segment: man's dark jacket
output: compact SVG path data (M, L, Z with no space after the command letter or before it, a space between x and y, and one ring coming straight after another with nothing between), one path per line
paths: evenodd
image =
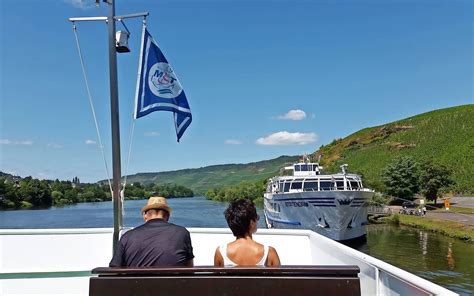
M166 222L161 219L152 219L142 225L127 232L121 237L109 266L112 267L148 267L171 266L185 266L189 260L194 258L190 235L187 229L181 226Z

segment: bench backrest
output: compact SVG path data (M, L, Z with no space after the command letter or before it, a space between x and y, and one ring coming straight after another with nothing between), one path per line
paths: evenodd
M292 295L360 295L360 282L358 276L360 269L356 266L286 266L277 268L246 267L224 268L205 267L183 268L96 268L91 272L99 276L90 278L89 296L153 295L223 295L234 296L253 295L285 296Z

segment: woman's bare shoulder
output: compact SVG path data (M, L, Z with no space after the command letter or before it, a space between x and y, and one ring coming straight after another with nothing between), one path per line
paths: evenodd
M269 246L269 251L267 261L267 266L280 266L280 260L277 252L275 248L271 246Z
M218 267L222 267L224 265L224 261L222 256L220 252L220 247L217 247L215 251L214 258L214 266Z
M278 256L278 254L275 248L271 246L269 246L269 254L272 254Z

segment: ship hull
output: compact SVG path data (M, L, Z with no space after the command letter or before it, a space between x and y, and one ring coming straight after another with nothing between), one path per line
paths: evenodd
M367 201L371 199L374 191L368 190L341 190L339 191L319 191L288 193L266 193L264 197L264 212L267 228L286 229L309 229L332 239L339 241L349 240L362 237L366 235L367 216Z

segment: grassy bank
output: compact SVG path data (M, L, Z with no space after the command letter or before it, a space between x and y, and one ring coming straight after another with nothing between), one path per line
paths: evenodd
M455 207L451 207L449 211L447 211L453 213L466 214L474 214L474 208ZM448 212L443 208L441 209L437 209L432 212Z
M433 219L425 217L414 216L408 215L401 215L395 214L391 216L379 219L379 222L390 223L401 225L409 226L426 230L435 232L451 237L460 239L470 243L474 243L474 228L464 224L452 221Z

